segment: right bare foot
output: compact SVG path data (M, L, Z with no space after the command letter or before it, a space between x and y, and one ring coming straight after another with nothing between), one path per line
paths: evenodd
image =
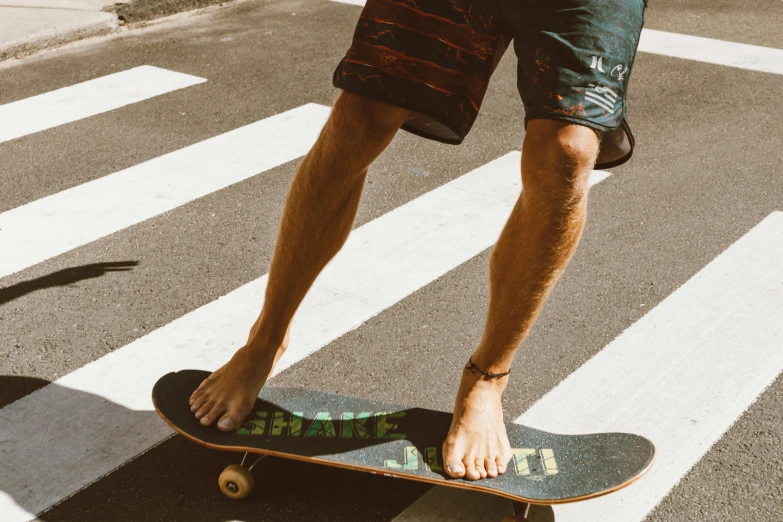
M218 430L229 432L238 429L246 416L250 414L258 394L270 375L277 361L284 351L284 346L275 350L254 346L249 343L237 351L229 362L206 378L190 397L191 410L203 426L208 426L217 421Z

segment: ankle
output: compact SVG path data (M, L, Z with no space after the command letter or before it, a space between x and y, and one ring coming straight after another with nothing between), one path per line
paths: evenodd
M485 380L495 380L507 378L510 371L510 362L500 360L496 357L484 357L479 351L470 356L469 360L465 363L465 370Z
M290 325L285 329L276 328L269 325L279 324L278 320L271 319L265 316L263 309L261 314L250 330L247 345L252 345L255 349L270 350L277 351L280 347L284 351L287 347L290 334Z
M466 367L463 371L460 386L460 394L462 395L474 392L489 391L501 397L508 385L509 376L493 379L488 379L480 374L472 372Z
M245 345L246 349L257 355L266 357L272 360L276 360L287 350L287 336L281 341L268 338L256 335L250 338Z

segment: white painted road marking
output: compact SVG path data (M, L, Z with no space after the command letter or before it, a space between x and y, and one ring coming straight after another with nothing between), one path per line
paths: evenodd
M0 214L0 252L0 277L6 276L165 212L304 155L311 148L327 119L330 109L323 105L307 104L104 177L38 200Z
M92 116L170 92L205 82L207 79L155 67L145 65L39 95L0 106L0 143Z
M643 29L638 49L639 51L702 62L768 73L783 75L783 50L779 49L738 43L648 29Z
M650 512L776 378L783 368L783 211L770 215L540 400L515 422L559 433L614 431L638 433L655 442L659 454L651 471L637 483L615 494L573 505L555 507L557 522L640 522Z
M783 370L783 212L774 212L552 390L514 422L557 433L628 432L644 435L655 443L659 454L649 474L624 490L597 499L554 507L557 522L640 522L649 513ZM417 521L437 520L423 513Z
M638 50L643 52L744 69L783 75L783 50L779 49L732 42L650 29L643 29ZM360 6L365 6L365 0L330 0L334 2ZM597 57L593 57L595 64Z
M7 522L22 521L66 498L164 439L172 432L151 410L150 389L163 373L186 368L216 369L243 343L263 301L267 276L262 277L87 365L0 410L0 510ZM520 154L517 150L440 187L353 231L346 245L321 274L298 310L292 327L290 348L278 364L277 373L311 354L494 244L516 201L521 187ZM595 171L591 179L592 185L606 178L608 173Z

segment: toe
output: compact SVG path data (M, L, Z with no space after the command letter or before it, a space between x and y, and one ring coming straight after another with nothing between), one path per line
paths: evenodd
M191 409L190 407L191 412L196 412L200 410L208 401L208 397L205 395L201 396L191 403Z
M450 477L455 478L464 478L466 471L464 466L460 460L453 458L451 459L443 459L445 460L444 464L446 472Z
M476 468L476 464L474 459L470 459L466 458L467 459L463 459L462 463L465 467L466 472L465 473L465 478L469 480L479 480L481 477L480 472Z
M494 478L498 476L498 472L495 460L493 459L486 459L484 462L484 468L486 469L487 477Z
M481 459L475 459L475 468L479 474L480 478L482 479L487 478L488 474L484 464L485 461Z
M235 430L239 428L244 417L235 411L229 411L222 416L219 421L217 425L221 431L230 432Z
M506 472L506 463L499 457L495 459L495 463L498 474L502 474Z
M225 408L221 403L217 403L204 415L199 419L201 424L204 426L209 426L225 412Z
M200 405L198 409L196 410L195 415L196 419L202 419L205 415L211 411L214 406L214 402L208 401Z
M448 476L455 478L463 478L466 472L465 468L461 460L464 454L464 453L456 448L453 443L445 442L442 448L444 468Z
M189 399L189 404L192 405L198 401L198 399L204 395L205 391L203 388L203 382L201 387L200 385L191 395Z

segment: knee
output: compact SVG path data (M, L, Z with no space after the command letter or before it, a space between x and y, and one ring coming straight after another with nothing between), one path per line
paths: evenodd
M594 166L599 150L598 134L589 127L552 120L533 120L529 122L523 149L522 166L523 186L525 191L540 196L543 201L554 204L581 199L587 194L588 180Z

